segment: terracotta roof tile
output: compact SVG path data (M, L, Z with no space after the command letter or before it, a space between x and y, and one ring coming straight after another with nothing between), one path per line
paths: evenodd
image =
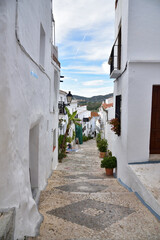
M102 106L105 110L106 109L112 107L113 107L113 103L108 103L110 104L103 103Z
M91 117L98 117L99 116L97 112L91 112Z

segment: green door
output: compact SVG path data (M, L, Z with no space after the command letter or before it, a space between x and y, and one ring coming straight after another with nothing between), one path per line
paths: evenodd
M78 138L80 144L83 144L82 129L82 126L76 125L75 126L76 138Z

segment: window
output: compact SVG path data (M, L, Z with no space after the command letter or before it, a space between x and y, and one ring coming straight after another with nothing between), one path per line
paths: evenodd
M56 146L56 129L54 129L53 132L53 152L55 150Z
M115 8L117 8L118 0L116 0L115 3Z
M109 120L108 115L108 110L106 113L106 122L110 121Z
M83 122L89 122L89 118L83 118Z
M117 95L119 96L116 96L116 105L115 114L115 118L116 118L120 119L118 120L121 121L121 95Z
M110 121L110 122L112 126L111 131L112 129L115 133L116 134L119 136L121 135L121 95L117 95L119 96L116 96L116 100L115 103L116 101L115 110L115 118Z
M112 48L111 55L110 55L108 63L109 63L110 67L110 75L114 74L113 75L112 78L117 78L120 73L121 65L121 44L122 46L121 37L121 28L120 26L119 31L117 37L114 44Z
M120 26L118 37L118 51L117 52L118 54L117 59L118 57L117 62L117 66L120 71L121 67L121 28Z
M42 67L44 67L45 53L45 34L42 24L40 24L40 48L39 53L40 51L39 58L39 62Z
M58 80L58 73L55 69L54 74L54 90L53 88L54 93L54 97L53 108L56 109L57 109L58 101L57 97L59 89Z

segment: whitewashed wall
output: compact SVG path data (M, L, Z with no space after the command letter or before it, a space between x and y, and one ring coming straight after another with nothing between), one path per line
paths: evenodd
M121 71L125 70L122 76L114 82L114 104L116 95L122 95L121 118L121 136L117 137L115 134L115 139L110 141L112 141L113 151L117 157L118 161L118 176L127 184L131 186L132 182L131 182L127 166L128 163L139 162L143 162L149 160L149 146L150 136L151 114L152 90L152 86L160 83L160 44L159 46L160 38L160 29L157 23L160 22L160 4L159 0L152 1L144 0L139 1L125 0L119 0L115 15L115 38L117 35L119 26L121 23L122 31L122 66ZM127 68L125 68L127 62Z
M65 134L68 121L68 117L66 113L66 115L62 114L59 114L59 119L62 119L63 120L61 124L62 124L62 125L61 129L60 127L58 128L59 134L59 135L63 135ZM67 104L67 96L66 98L67 93L64 93L66 92L60 90L59 93L59 101L61 102L65 102L63 103Z
M88 136L90 134L91 126L90 120L89 122L83 122L83 118L89 118L91 116L91 112L87 110L87 106L81 106L77 108L78 118L82 120L81 122L82 124L82 129L85 127L86 128L84 132L83 130L83 134L86 136Z
M29 152L34 155L29 147L31 142L30 137L36 138L38 162L37 171L38 193L45 187L47 179L51 173L52 169L56 167L57 163L57 148L52 153L53 143L57 146L58 123L58 110L56 107L54 112L50 111L50 106L58 103L51 101L51 94L56 94L58 97L59 79L59 68L51 62L51 0L18 1L17 10L17 29L15 29L16 13L16 0L0 1L0 64L1 68L0 81L0 139L0 161L1 165L0 172L0 208L3 209L14 207L16 208L15 231L14 239L22 238L25 236L34 236L37 232L37 228L42 219L38 211L36 203L32 196L29 169ZM40 24L42 24L45 32L45 53L43 70L39 68L40 40ZM19 38L19 42L23 47L23 51L17 41L15 32ZM30 130L36 126L35 134ZM56 70L58 76L54 78ZM56 90L50 86L57 86ZM57 136L52 136L54 132Z

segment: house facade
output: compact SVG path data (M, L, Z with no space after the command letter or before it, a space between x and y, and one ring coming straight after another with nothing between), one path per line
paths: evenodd
M83 135L88 136L90 133L91 135L91 124L90 122L91 112L87 110L87 106L85 105L83 106L79 106L77 109L77 114L79 119L81 119L82 129Z
M101 137L104 138L108 139L112 138L112 132L110 132L111 127L109 122L110 122L111 119L114 118L113 100L113 98L109 99L106 99L106 101L102 103L99 109L100 121ZM111 134L111 138L110 136Z
M46 186L47 180L51 173L56 167L58 162L57 142L58 130L58 104L60 64L58 60L58 51L52 40L52 28L53 24L52 7L52 2L49 0L44 1L42 0L28 1L11 0L0 2L0 64L1 68L0 77L0 133L0 162L1 166L0 171L0 209L6 211L11 208L15 208L15 224L14 239L20 239L26 236L35 236L37 233L37 228L41 222L42 218L38 211L37 204L40 192Z
M59 113L59 135L64 135L66 131L68 121L68 117L66 111L65 112L65 107L68 103L67 102L67 92L63 91L64 90L59 90L59 99L58 103Z
M66 132L68 121L68 117L67 113L65 109L65 107L67 107L70 113L73 114L73 112L77 111L77 100L74 100L74 99L69 103L68 104L67 97L67 92L63 91L64 90L59 90L59 100L58 104L59 112L59 135L64 135ZM71 141L72 147L75 143L75 125L76 124L72 123L69 130L69 135L67 136L72 138L72 143Z
M94 137L96 134L96 122L99 118L99 114L96 112L91 112L90 122L90 126L91 132L90 130L91 133L90 134Z
M160 154L160 69L160 29L157 23L160 23L160 1L158 0L153 1L145 0L115 0L115 40L109 60L110 68L110 77L115 79L114 84L114 118L118 118L120 124L121 132L120 136L115 135L108 138L108 142L112 142L112 149L110 149L117 158L118 162L118 176L123 182L136 191L140 191L136 185L136 183L132 177L129 164L136 163L143 163L149 161L152 154Z

